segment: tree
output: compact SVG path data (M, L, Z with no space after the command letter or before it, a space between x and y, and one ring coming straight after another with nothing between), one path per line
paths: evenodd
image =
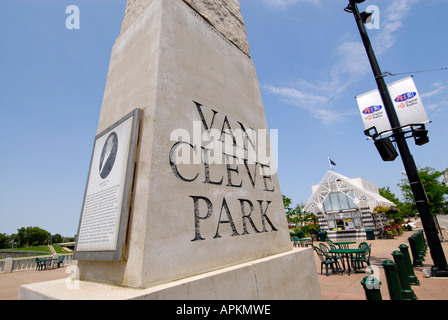
M285 213L287 218L288 224L298 224L298 223L303 221L302 206L298 203L294 209L289 206L292 204L292 200L286 196L282 195L284 207L285 207Z
M383 188L379 188L379 191L380 195L387 199L395 204L395 208L389 209L385 212L387 217L390 218L402 217L411 216L413 215L413 210L409 204L408 202L404 203L398 199L398 198L395 194L391 192L390 187L381 187Z
M52 243L61 243L62 241L62 236L60 234L57 234L53 235L52 239Z
M430 212L435 215L440 213L445 204L445 197L448 193L448 188L445 182L441 181L441 177L448 171L438 171L431 167L427 167L418 170L418 174L420 178L427 195ZM403 178L399 186L402 192L405 202L409 204L413 211L417 211L417 207L415 203L412 191L407 178Z
M383 187L378 189L381 196L394 203L398 208L398 206L401 202L396 196L395 194L391 192L390 187Z
M29 227L25 228L23 227L19 229L17 234L16 239L20 247L26 246L30 246L41 245L47 242L51 234L49 232L38 227Z
M3 233L0 233L0 249L4 249L9 248L9 245L10 237Z

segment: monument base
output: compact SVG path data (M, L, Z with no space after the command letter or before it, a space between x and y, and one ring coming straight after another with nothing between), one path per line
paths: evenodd
M21 286L19 293L19 300L34 300L38 299L55 300L189 300L312 300L322 299L314 259L312 248L300 248L284 253L245 263L145 289L140 289L121 287L98 283L83 281L71 282L70 278L26 285Z

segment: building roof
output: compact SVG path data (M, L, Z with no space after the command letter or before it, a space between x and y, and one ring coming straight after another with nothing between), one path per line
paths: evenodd
M302 211L312 211L311 208L317 205L320 208L322 208L323 199L335 189L346 194L347 194L349 190L353 190L356 197L353 201L357 204L362 200L374 201L374 206L384 206L388 207L395 206L395 204L387 199L381 196L378 191L378 187L374 184L362 178L357 178L351 179L346 177L331 170L329 170L322 179L319 185L313 186L313 193L305 205Z

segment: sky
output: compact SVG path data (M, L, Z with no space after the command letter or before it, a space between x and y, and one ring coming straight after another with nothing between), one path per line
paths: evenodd
M0 233L13 234L21 227L37 226L55 234L74 236L77 231L93 145L97 129L112 47L119 34L126 4L126 0L0 0L0 165ZM350 178L362 177L381 187L388 186L400 199L401 193L397 185L403 177L404 168L400 157L393 162L383 162L372 141L367 140L355 97L377 88L353 15L343 11L348 0L240 0L252 58L255 65L269 128L278 130L278 172L282 194L292 199L294 205L306 202L311 195L311 186L317 184L329 169L328 156L335 162L334 171ZM443 13L448 11L448 0L368 0L358 6L362 12L370 5L376 6L379 16L368 32L382 71L398 75L385 77L387 84L412 75L431 123L427 125L431 143L418 147L411 138L408 143L417 165L422 168L428 166L440 171L448 168L448 135L446 131L448 111L448 71L442 69L448 67L448 27ZM70 4L79 7L79 29L68 29L65 22L72 12L65 13Z

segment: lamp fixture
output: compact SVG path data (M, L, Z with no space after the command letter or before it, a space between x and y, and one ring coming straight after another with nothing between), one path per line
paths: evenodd
M364 131L364 134L369 137L374 138L378 136L378 132L375 126L374 126L370 128L368 128L368 129Z
M349 13L353 13L353 10L351 6L351 4L350 2L344 10L345 11ZM353 2L356 2L358 4L363 2L366 0L356 0Z
M363 11L360 15L362 20L364 24L369 23L372 21L372 13L364 12Z
M416 145L421 146L429 142L428 131L426 129L424 124L420 124L422 125L412 126L411 127L412 131L415 142Z

